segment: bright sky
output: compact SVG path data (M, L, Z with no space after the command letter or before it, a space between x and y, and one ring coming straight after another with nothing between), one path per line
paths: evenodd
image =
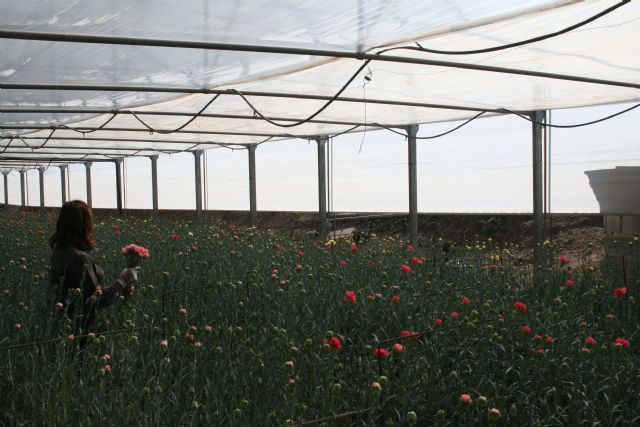
M517 116L478 119L453 133L438 139L418 141L418 208L420 212L532 212L531 124ZM598 212L600 208L583 171L640 165L640 135L637 131L640 115L639 108L618 117L595 125L572 129L552 129L551 134L551 212ZM408 212L407 143L403 137L386 130L341 136L334 141L334 158L333 211L365 211ZM317 171L317 147L315 142L293 140L262 144L256 151L257 200L258 210L313 211L318 210ZM246 150L213 149L207 152L208 209L213 210L249 210L248 157ZM185 153L159 156L159 209L195 209L194 155ZM150 160L146 158L126 159L126 208L151 209L151 177ZM94 207L115 207L115 170L113 164L95 163L92 169ZM619 104L609 106L552 111L552 124L568 124L590 121L619 111L633 104ZM59 168L51 168L45 172L45 205L59 207L61 198ZM84 165L71 165L70 170L70 198L86 199ZM38 174L36 170L28 172L29 205L39 205ZM9 174L9 204L20 204L18 172ZM453 128L459 123L421 125L418 136L428 136Z

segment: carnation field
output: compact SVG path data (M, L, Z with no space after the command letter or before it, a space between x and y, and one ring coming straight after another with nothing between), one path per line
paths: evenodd
M150 250L150 258L143 262L134 296L109 307L110 334L92 337L74 337L69 326L56 330L47 269L50 255L47 240L54 228L55 214L24 213L5 209L0 220L0 393L0 425L87 426L91 425L250 426L326 425L577 426L640 425L640 335L637 283L626 283L623 271L612 265L591 266L564 256L561 249L547 244L548 264L533 285L531 267L515 261L509 250L486 242L468 242L445 253L437 235L413 247L398 236L374 236L356 246L349 238L325 243L304 232L278 233L225 223L197 225L184 221L96 218L96 248L90 254L112 279L127 265L121 249L132 242ZM638 239L629 246L638 251Z

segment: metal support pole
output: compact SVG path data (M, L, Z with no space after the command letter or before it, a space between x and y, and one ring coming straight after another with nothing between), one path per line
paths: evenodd
M5 207L8 206L8 176L9 172L3 172L4 190L4 201Z
M202 176L201 159L203 152L202 150L193 151L195 163L195 190L196 196L195 200L196 204L196 220L199 224L202 220Z
M318 182L319 204L319 229L320 237L323 242L327 240L327 204L326 181L326 145L328 138L324 137L316 140L318 149Z
M123 216L123 210L122 187L122 158L114 160L116 176L116 205L119 216Z
M86 193L87 201L86 199L87 204L91 209L92 207L92 179L91 172L92 162L85 162L84 165L85 165L86 183Z
M44 167L40 167L39 169L38 167L39 175L39 190L40 208L44 208L45 206L44 182L44 175L45 169Z
M257 212L256 189L256 174L255 159L256 145L250 145L248 148L249 170L249 174L250 212L250 222L252 226L257 226Z
M64 204L67 200L67 194L66 175L67 166L63 165L59 167L60 171L61 183L61 204Z
M411 125L407 127L408 139L408 164L409 186L409 240L412 244L416 242L418 229L417 204L417 173L416 150L416 138L419 126L417 125Z
M24 209L26 205L25 196L25 175L26 171L22 170L24 171L20 171L20 181L21 201L21 207Z
M153 155L149 157L151 161L152 185L152 199L153 215L157 218L159 214L158 199L158 184L157 165L158 155Z
M534 232L533 241L534 263L534 284L538 283L539 273L542 267L543 261L543 254L542 249L544 234L543 201L543 124L545 117L545 111L535 111L530 113L531 120L535 122L532 125L532 159L533 181L533 226Z

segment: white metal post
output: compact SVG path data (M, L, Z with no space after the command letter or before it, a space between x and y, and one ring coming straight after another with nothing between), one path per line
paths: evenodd
M249 176L250 210L250 221L251 225L256 226L257 224L257 211L256 188L256 175L255 154L257 146L255 145L250 145L248 148L249 170Z
M8 206L8 176L9 172L3 172L4 190L4 201L5 207Z
M66 165L63 165L59 166L60 171L61 183L61 204L64 204L67 200L67 191L66 178L66 174L67 166Z
M84 165L85 165L86 185L87 204L91 209L92 207L92 179L91 172L92 162L85 162Z
M38 167L39 177L39 190L40 208L44 209L45 205L44 182L44 175L45 169L44 167L40 167L39 169Z
M121 216L123 215L123 211L122 188L122 159L120 158L114 161L115 165L116 179L116 204L118 215Z
M20 183L21 203L21 207L25 209L26 204L25 197L25 175L26 171L22 170L21 172L20 170Z
M158 155L153 155L149 157L151 161L152 185L152 203L153 213L156 218L159 214L158 193L158 184L157 165Z
M196 214L196 218L197 222L202 222L202 176L201 159L203 152L202 150L197 150L193 151L195 164L195 176Z
M533 238L534 262L534 283L537 283L538 272L542 268L543 260L542 246L544 237L543 206L543 125L545 118L545 111L535 111L530 113L531 120L533 121L532 128L532 159L533 181L533 222L534 234Z
M326 145L328 138L324 137L316 140L318 151L317 157L318 165L318 183L319 205L319 230L321 241L327 241L327 204L326 181Z
M417 216L417 172L416 149L416 138L418 130L418 125L411 125L407 127L408 137L408 167L409 189L409 240L411 243L415 243L417 238L418 225Z

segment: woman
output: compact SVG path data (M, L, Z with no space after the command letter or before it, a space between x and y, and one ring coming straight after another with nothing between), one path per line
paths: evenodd
M105 332L108 326L105 309L116 301L119 296L129 293L137 279L137 270L133 268L124 269L117 280L110 286L105 286L105 274L95 263L87 252L94 248L95 242L92 233L94 227L92 213L87 204L79 200L65 202L61 209L54 233L48 242L53 250L51 259L50 276L51 286L54 293L54 304L57 310L67 309L67 313L73 322L73 330L76 336L93 332Z

